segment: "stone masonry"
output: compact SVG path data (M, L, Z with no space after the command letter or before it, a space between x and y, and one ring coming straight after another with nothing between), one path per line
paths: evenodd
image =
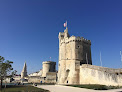
M58 83L63 84L63 83L78 84L79 82L79 71L80 65L85 64L92 64L91 55L91 41L86 39L82 37L80 37L82 38L73 36L70 37L69 33L68 35L68 28L67 28L61 33L60 31L59 36L59 64L58 69L59 67L58 74ZM87 58L87 63L86 61Z
M86 39L82 37L80 37L70 36L68 33L68 29L67 27L64 31L59 33L59 56L58 73L58 84L96 84L107 85L122 86L122 69L113 69L104 67L96 66L92 65L91 52L91 41Z

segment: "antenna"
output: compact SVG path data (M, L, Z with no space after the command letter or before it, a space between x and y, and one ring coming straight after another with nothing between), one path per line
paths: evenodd
M102 68L102 64L101 55L101 50L100 53L100 60L101 66Z
M121 62L122 60L122 54L120 50Z
M87 65L88 63L87 52L86 54L86 59Z

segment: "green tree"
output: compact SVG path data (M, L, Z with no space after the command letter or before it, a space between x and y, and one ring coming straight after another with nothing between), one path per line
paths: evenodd
M0 85L1 83L0 87L2 91L2 83L3 81L6 77L8 73L12 70L13 70L12 65L13 62L8 60L4 61L5 60L4 57L0 56L0 79L1 81Z
M11 77L12 77L16 76L17 70L15 70L11 72Z

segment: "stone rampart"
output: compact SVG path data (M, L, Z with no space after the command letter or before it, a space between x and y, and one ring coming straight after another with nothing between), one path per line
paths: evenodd
M107 85L118 86L122 86L122 69L114 69L103 67L93 65L89 65L85 64L81 66L80 67L80 77L79 75L80 79L80 84L96 84Z
M43 61L43 68L42 73L42 77L46 77L46 73L51 72L55 72L55 68L56 62L49 61L45 61L44 63Z
M45 83L45 81L44 77L36 76L30 76L32 77L28 77L28 83Z
M118 69L116 69L104 67L92 65L87 64L89 65L85 64L84 64L80 67L84 68L88 68L97 70L109 73L114 73L118 74L116 73L120 74L118 73L122 74L122 68Z

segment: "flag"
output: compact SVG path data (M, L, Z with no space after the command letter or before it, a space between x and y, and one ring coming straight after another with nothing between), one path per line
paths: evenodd
M64 24L64 27L67 27L67 20Z

